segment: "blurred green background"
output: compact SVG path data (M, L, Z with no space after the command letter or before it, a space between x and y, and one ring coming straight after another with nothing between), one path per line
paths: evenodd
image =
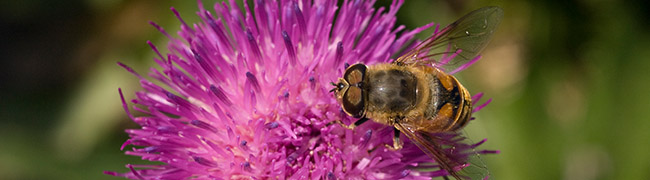
M648 115L650 103L650 4L646 1L581 0L521 1L448 1L408 0L398 15L399 23L414 28L432 21L447 24L474 9L489 5L501 6L505 12L503 21L491 43L485 51L483 60L457 76L471 92L483 92L495 101L475 115L478 119L465 128L467 133L475 141L488 137L485 148L501 150L501 154L484 156L494 179L516 180L521 179L650 179L650 119ZM142 74L146 73L155 56L145 41L150 40L165 50L166 38L148 24L149 19L158 23L172 34L180 25L169 9L170 5L176 7L187 22L196 22L196 1L114 0L26 0L0 2L1 63L0 68L0 179L120 179L102 174L104 170L124 172L126 163L141 163L138 157L125 156L119 148L128 137L122 130L137 127L123 112L117 91L120 86L129 99L139 88L136 78L116 65L117 61L125 62ZM214 2L205 0L204 4L210 8ZM389 5L388 1L380 0L379 5Z

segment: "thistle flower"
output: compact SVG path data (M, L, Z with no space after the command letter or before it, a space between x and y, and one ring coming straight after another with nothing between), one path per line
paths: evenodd
M135 179L179 179L184 178L207 179L424 179L448 174L443 170L427 171L416 169L436 167L430 158L407 140L402 151L390 151L383 144L392 143L392 129L371 121L351 131L331 122L338 120L348 123L354 120L341 111L339 104L329 91L329 83L341 76L343 64L361 62L367 64L387 62L418 33L435 24L429 24L408 32L404 26L395 26L395 15L404 0L393 1L389 8L373 8L374 1L345 1L340 8L335 0L299 1L281 0L277 2L255 1L253 8L244 3L243 11L234 1L214 4L214 13L205 10L200 1L198 14L202 21L192 25L185 23L177 11L171 9L181 22L180 39L173 37L156 24L151 24L171 40L168 45L170 53L165 56L153 44L148 43L159 56L154 59L162 70L152 69L149 76L161 83L156 84L144 78L125 65L119 64L139 78L144 91L137 92L133 108L147 116L133 117L120 91L125 110L131 119L140 125L141 129L126 130L130 137L121 148L130 145L136 146L125 154L139 156L145 160L163 162L158 165L126 165L131 170L126 173L105 172L109 174ZM459 138L453 134L445 139L463 150L482 144L460 144ZM457 160L467 159L467 154L458 154Z

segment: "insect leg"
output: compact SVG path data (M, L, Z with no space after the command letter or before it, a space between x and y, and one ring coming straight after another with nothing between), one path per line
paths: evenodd
M362 118L358 120L352 124L350 125L346 125L342 122L339 120L336 121L336 123L341 125L343 127L347 129L353 130L355 127L360 125L368 121L369 119L365 117L362 117Z
M393 128L394 130L393 145L391 146L387 144L385 144L385 148L386 146L389 150L393 150L393 151L402 149L403 145L399 137L400 135L400 131L396 128L395 127Z

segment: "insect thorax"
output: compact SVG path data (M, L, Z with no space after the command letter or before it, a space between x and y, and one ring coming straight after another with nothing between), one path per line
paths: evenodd
M414 107L417 101L417 79L414 74L401 68L392 68L389 67L385 68L378 68L368 73L367 84L369 111L376 112L384 112L390 114L400 113L408 111Z

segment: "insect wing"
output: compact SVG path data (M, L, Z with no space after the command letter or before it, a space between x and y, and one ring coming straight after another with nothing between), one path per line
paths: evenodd
M485 162L480 155L481 153L490 154L498 153L498 151L488 150L477 151L473 148L485 142L488 139L485 139L477 143L473 143L473 141L467 139L465 145L472 146L463 153L468 156L467 161L469 166L466 167L462 170L464 174L475 179L480 179L484 180L490 178L490 173Z
M394 126L410 139L412 143L419 147L425 154L436 161L440 168L446 171L451 176L457 179L462 179L466 180L471 179L483 179L489 177L489 171L477 152L473 149L477 144L468 143L466 144L459 141L465 141L465 138L456 133L444 133L432 134L424 132L420 132L411 130L398 123Z
M484 150L478 151L474 148L484 143L486 139L479 142L475 143L465 135L464 131L460 132L456 132L436 133L432 134L428 133L420 133L421 136L426 139L430 139L436 142L441 146L445 148L446 155L449 155L450 159L460 162L457 164L464 163L463 169L456 173L469 179L486 179L491 175L486 164L483 160L480 154L487 154L498 153L498 151Z
M440 167L442 169L448 172L449 174L457 179L461 179L460 175L456 174L456 171L454 171L454 167L457 167L461 164L451 159L437 143L432 139L423 137L419 132L415 132L409 129L398 123L395 126L396 128L410 139L412 143L416 145L426 154L430 157L433 158Z
M416 63L431 64L440 68L445 68L448 72L451 67L458 66L475 58L488 43L493 34L500 22L503 15L503 10L498 7L485 7L469 13L441 30L437 30L433 35L422 42L408 52L396 59L393 63L398 63L409 64Z

